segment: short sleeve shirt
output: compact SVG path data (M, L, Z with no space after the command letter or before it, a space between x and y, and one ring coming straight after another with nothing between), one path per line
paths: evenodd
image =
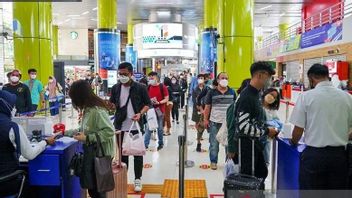
M291 115L290 122L294 125L305 129L304 134L304 141L306 145L314 147L339 146L343 146L347 145L348 141L349 128L352 128L352 96L349 94L332 86L331 82L325 81L318 84L315 89L302 93L298 99Z
M29 87L31 95L32 104L37 105L39 104L40 100L40 95L43 90L43 86L41 82L39 80L35 79L36 80L28 80L23 83L25 84Z
M131 97L128 103L127 110L127 116L125 121L123 121L121 129L123 131L129 131L133 122L132 119L135 114L132 104L131 99ZM119 103L119 107L121 107L125 105L128 99L130 92L130 86L121 86L120 98ZM136 130L138 129L134 126L131 130Z
M210 121L217 123L224 123L224 122L226 118L226 112L228 107L236 100L236 96L234 91L230 88L223 94L219 91L217 89L213 89L209 91L205 97L205 105L211 105Z
M165 97L169 96L168 90L166 86L164 85L163 84L162 89L163 93L161 93L161 89L159 84L156 86L149 86L148 90L149 96L151 99L156 98L158 102L162 101ZM159 107L162 113L163 112L164 114L165 110L165 104L161 104L153 107ZM164 98L163 96L164 94Z

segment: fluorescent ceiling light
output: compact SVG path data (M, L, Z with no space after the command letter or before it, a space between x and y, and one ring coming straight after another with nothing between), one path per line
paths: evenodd
M272 7L272 5L268 5L270 6L266 6L259 9L260 10L264 10Z
M70 19L67 19L63 22L68 22L72 19L68 18Z
M285 15L287 13L283 12L285 13L281 13L280 16L281 17Z
M93 18L89 20L96 21L98 20Z
M96 6L95 8L91 9L94 11L98 9Z
M81 15L66 15L69 17L79 17Z
M60 14L56 13L53 13L53 16L58 16Z
M122 22L117 22L117 24L122 24Z
M89 11L85 11L87 12L84 12L80 15L84 15L89 14Z
M160 16L170 16L171 15L170 11L157 11L157 14Z

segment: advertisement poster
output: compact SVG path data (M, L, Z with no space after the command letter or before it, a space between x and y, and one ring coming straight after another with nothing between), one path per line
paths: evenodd
M280 53L288 52L291 51L296 50L300 48L301 36L302 35L296 35L294 36L289 39L285 40L280 43Z
M108 79L107 77L108 84L108 88L110 88L116 84L117 84L117 71L115 70L109 70L107 71Z
M137 52L135 51L134 50L133 46L129 45L127 46L126 47L125 58L126 60L124 61L131 63L133 67L134 72L137 72Z
M306 48L324 43L327 43L337 41L342 39L342 21L338 21L338 22L333 23L322 26L304 33L303 32L301 43L301 48Z
M214 72L214 64L216 60L217 54L217 45L216 41L215 34L209 31L207 31L202 33L201 51L200 58L200 72L205 73L209 73L213 74Z
M120 61L120 35L119 33L107 32L98 32L98 53L99 65L100 69L112 70L116 70Z
M143 42L143 47L144 49L161 48L183 48L183 28L182 24L172 23L150 23L148 24L143 24L142 28Z

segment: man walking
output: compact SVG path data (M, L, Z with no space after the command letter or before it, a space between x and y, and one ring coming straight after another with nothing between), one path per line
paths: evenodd
M205 99L204 120L204 126L208 128L210 145L209 148L209 154L211 165L212 171L217 169L218 156L219 148L219 143L216 138L216 136L221 126L226 120L226 111L229 106L235 101L236 97L234 90L228 87L228 77L227 73L223 72L219 73L216 79L219 85L214 89L209 90L207 94Z
M326 66L319 64L315 64L309 69L307 74L310 82L311 90L305 92L301 94L297 101L291 116L290 122L295 125L292 136L291 144L296 145L304 132L304 140L306 147L301 156L299 179L300 190L343 190L347 188L348 172L348 163L346 149L346 145L348 144L349 130L352 126L352 97L348 93L334 87L329 80L329 72Z
M29 69L28 72L30 79L24 82L29 88L31 94L32 106L31 111L36 111L41 100L42 105L44 106L45 103L43 91L43 87L42 82L35 78L37 78L37 70L35 69Z
M119 83L113 86L112 88L110 100L111 103L115 104L116 108L115 118L114 125L116 129L122 131L122 140L125 133L129 132L132 124L136 121L143 127L143 121L142 117L148 110L151 103L148 94L146 86L143 85L132 80L131 78L133 74L133 68L131 64L127 62L124 62L119 65L118 69L119 77ZM139 193L142 189L142 185L141 181L143 166L143 156L134 156L134 171L135 173L134 190ZM120 151L120 156L122 156L122 162L126 163L128 168L129 156L123 156L121 146L123 145L119 145ZM135 125L130 132L134 135L138 133L138 129ZM143 128L141 126L141 131Z
M148 89L149 96L156 113L158 121L158 130L157 128L159 142L158 140L158 145L157 149L158 151L162 149L164 145L163 140L164 117L166 104L169 100L169 95L168 90L166 86L160 83L160 80L157 72L150 72L148 75L149 80L148 81L149 86ZM145 140L145 144L146 148L148 148L150 141L151 136L151 132L148 128L146 131Z

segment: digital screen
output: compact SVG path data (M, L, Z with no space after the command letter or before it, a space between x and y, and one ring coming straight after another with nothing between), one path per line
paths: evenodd
M143 29L143 48L145 49L158 48L183 48L183 29L182 24L170 23L151 23L149 24L143 24L142 31Z
M115 70L108 70L107 75L108 75L107 79L108 83L108 88L112 88L116 83L117 85L118 80L117 79L117 71Z

